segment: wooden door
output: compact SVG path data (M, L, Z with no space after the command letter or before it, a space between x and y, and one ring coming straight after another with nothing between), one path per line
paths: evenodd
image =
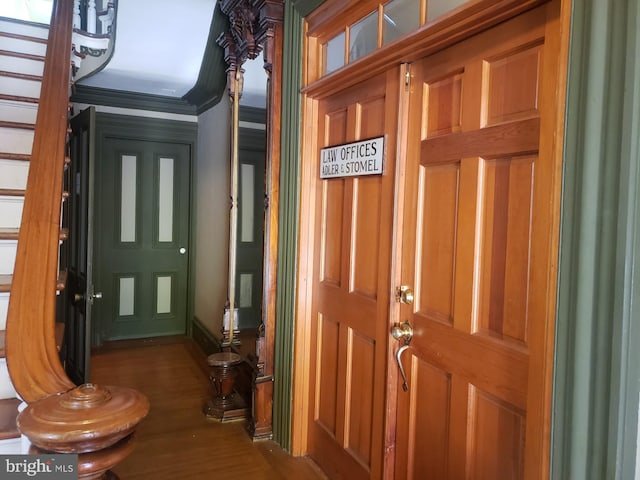
M414 289L414 303L401 305L399 322L410 321L414 338L401 360L407 375L408 393L398 387L395 479L541 479L547 474L550 389L548 384L553 320L555 244L554 222L557 217L554 181L559 166L552 148L556 106L557 47L553 31L558 1L518 17L411 65L408 142L401 238L401 281Z
M395 164L395 137L397 128L398 86L399 71L396 69L319 102L317 122L318 144L320 148L386 135L384 175L328 179L317 181L315 237L319 246L315 251L314 266L311 360L310 378L309 455L333 478L363 479L380 477L382 464L386 349L388 333L390 292L389 288Z
M102 297L94 306L102 340L109 340L183 334L186 329L188 264L190 148L185 144L113 138L106 138L101 154L99 198L96 198L96 209L100 209L100 224L96 233L99 243L95 287Z
M65 206L67 210L64 216L68 216L69 234L66 257L67 271L67 291L62 294L66 297L65 313L65 335L63 353L65 371L71 380L78 385L88 381L90 364L92 289L92 233L90 225L91 198L89 188L90 170L93 166L95 127L95 108L89 107L71 120L72 133L70 145L71 162L69 166L68 199Z

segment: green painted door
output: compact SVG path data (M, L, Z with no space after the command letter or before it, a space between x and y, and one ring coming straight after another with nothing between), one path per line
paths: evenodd
M240 129L239 146L238 199L239 213L237 229L236 288L235 306L238 310L238 323L237 328L241 330L254 329L260 325L262 309L264 232L265 164L265 147L266 141L265 132L258 130Z
M99 179L101 186L96 203L98 223L96 234L99 243L95 289L102 293L102 298L94 304L95 314L99 319L100 336L102 340L112 340L180 334L185 334L187 303L189 207L190 146L185 144L113 138L106 138L103 145Z

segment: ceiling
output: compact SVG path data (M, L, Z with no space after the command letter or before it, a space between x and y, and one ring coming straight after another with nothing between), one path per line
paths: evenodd
M180 98L195 85L199 73L216 3L211 0L118 0L115 46L112 58L102 70L81 80L79 84L100 88ZM261 58L244 66L246 71L242 105L265 106L266 76L261 67Z
M78 83L86 86L112 90L164 96L180 99L196 84L202 63L217 0L117 0L115 47L111 59L102 69L90 76L80 79ZM48 24L53 0L0 0L0 16ZM240 104L265 108L267 78L262 66L262 55L255 60L246 62L243 67L245 71L243 93ZM105 9L108 0L96 0L98 10Z

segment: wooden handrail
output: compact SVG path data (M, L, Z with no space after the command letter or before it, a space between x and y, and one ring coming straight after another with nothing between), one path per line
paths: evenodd
M69 390L75 386L68 378L61 364L55 342L55 308L58 265L62 188L68 118L68 107L73 0L54 0L53 8L30 166L21 224L6 327L6 350L8 369L15 389L26 402L30 403L52 394Z

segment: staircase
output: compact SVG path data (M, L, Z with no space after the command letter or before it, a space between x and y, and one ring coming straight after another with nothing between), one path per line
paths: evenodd
M17 408L20 402L8 374L4 349L6 320L20 224L36 118L48 31L48 27L0 19L0 358L0 454L20 453L21 447L20 435L16 427Z
M114 479L110 469L132 452L135 427L149 412L149 401L138 392L128 388L87 384L76 386L65 373L59 354L61 336L56 326L56 291L64 287L66 275L60 274L60 242L68 236L61 228L61 203L67 198L62 185L68 183L69 98L72 45L72 0L54 0L50 28L0 19L0 165L0 267L1 321L0 420L0 454L21 453L44 454L53 452L78 454L77 472L80 480Z

